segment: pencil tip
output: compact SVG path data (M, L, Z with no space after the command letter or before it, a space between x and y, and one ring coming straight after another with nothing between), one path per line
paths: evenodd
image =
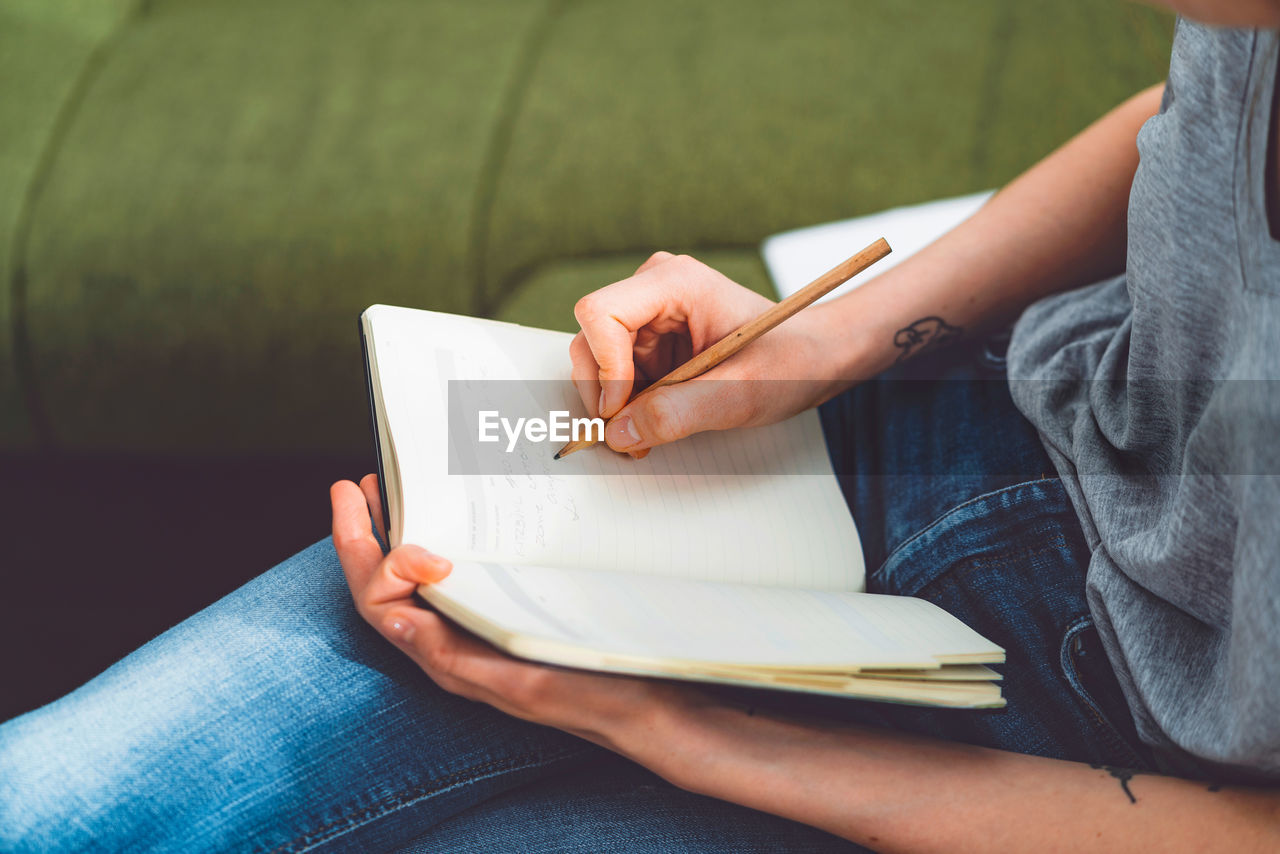
M559 460L561 457L561 452L556 452L553 458L555 460Z

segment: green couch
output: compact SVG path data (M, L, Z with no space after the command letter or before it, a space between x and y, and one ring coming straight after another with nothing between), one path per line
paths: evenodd
M1116 0L386 0L0 0L0 450L227 454L365 453L368 442L355 318L366 304L388 302L570 328L575 297L626 274L655 248L695 253L752 287L769 289L756 247L771 232L1001 184L1126 95L1163 77L1171 32L1170 17Z

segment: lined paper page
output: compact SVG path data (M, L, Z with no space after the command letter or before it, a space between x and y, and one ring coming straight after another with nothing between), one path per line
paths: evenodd
M401 472L405 522L401 538L455 559L607 570L808 589L855 590L863 588L863 561L857 533L827 459L818 418L812 411L778 425L699 435L658 449L641 462L596 447L555 462L556 442L518 448L505 474L448 474L447 380L559 380L529 385L535 410L567 409L585 415L569 377L569 335L431 312L376 306L369 310L387 418Z
M604 658L671 660L724 667L783 668L793 673L804 670L853 671L863 668L937 667L939 657L962 656L1000 662L1002 650L944 611L924 600L869 594L781 589L670 578L488 563L459 563L444 581L420 588L425 597L483 636L482 622L523 638L582 648Z

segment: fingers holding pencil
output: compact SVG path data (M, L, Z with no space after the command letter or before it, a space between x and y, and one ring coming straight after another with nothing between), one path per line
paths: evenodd
M800 311L889 253L889 245L882 238L776 305L691 258L660 253L649 259L632 278L608 286L581 299L574 311L583 330L572 344L573 378L589 412L610 419L605 438L611 449L633 453L707 429L724 429L780 420L820 401L813 383L743 383L755 379L828 379L825 352L834 333L823 311ZM666 373L637 394L637 365L645 362L639 376ZM666 337L666 360L652 358L653 342ZM557 454L558 459L594 443L573 441ZM719 365L742 351L730 370ZM668 355L684 352L693 357L677 361ZM725 382L692 384L687 381L700 378Z
M678 337L687 343L685 351L693 356L771 305L766 298L736 284L704 264L686 256L656 253L631 277L598 290L580 299L573 310L581 329L580 342L571 347L575 382L595 380L599 387L586 386L584 403L593 388L599 396L587 405L605 419L614 416L634 394L637 363L655 380L676 367L678 362L663 364L663 353L675 353L680 348L662 344Z

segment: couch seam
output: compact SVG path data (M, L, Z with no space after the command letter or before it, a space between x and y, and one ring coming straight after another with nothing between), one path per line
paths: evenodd
M11 353L18 388L37 447L47 453L56 447L53 427L37 382L27 321L28 274L27 270L29 241L35 209L87 91L124 31L145 11L146 0L132 6L111 31L91 49L57 112L46 140L37 158L19 208L11 243L10 266L7 272L10 306Z
M485 145L472 206L469 247L476 286L473 291L471 312L478 316L486 316L488 310L496 304L496 294L491 300L488 263L489 241L499 179L512 145L516 125L530 87L534 71L543 55L553 25L569 4L570 0L548 0L541 15L533 24L521 45L510 76L501 96L495 122Z

